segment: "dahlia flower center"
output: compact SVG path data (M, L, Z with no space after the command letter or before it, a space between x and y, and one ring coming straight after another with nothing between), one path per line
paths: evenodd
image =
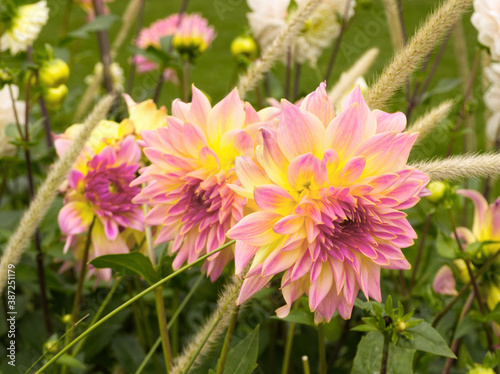
M140 187L130 187L129 185L135 177L135 172L137 168L135 165L128 166L124 164L117 167L108 168L100 167L90 170L85 179L85 195L86 199L103 212L117 214L132 210L134 207L132 200L140 191Z

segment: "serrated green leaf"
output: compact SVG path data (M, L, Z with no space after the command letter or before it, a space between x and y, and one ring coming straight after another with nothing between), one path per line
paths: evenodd
M158 279L157 273L154 268L149 258L138 252L131 252L126 254L116 254L100 256L90 261L90 264L97 268L110 268L124 275L137 275L141 276L150 284L155 283Z
M231 374L235 373L242 374L251 374L257 365L259 338L259 326L258 326L241 341L232 348L230 349L224 369L224 374Z
M404 338L399 339L398 345L405 348L412 348L418 350L445 357L456 358L455 354L450 349L447 343L439 333L427 322L423 321L416 326L406 330L414 335L412 340Z
M272 316L271 318L273 319L277 319L289 322L293 322L297 323L311 326L315 327L316 326L314 322L314 316L311 312L304 310L294 309L296 310L291 310L287 316L283 318L280 318L276 316Z
M380 373L383 344L384 339L381 332L370 332L363 337L358 345L357 352L353 363L352 374ZM413 357L415 353L415 349L408 349L390 344L389 349L389 354L388 359L387 374L413 374Z

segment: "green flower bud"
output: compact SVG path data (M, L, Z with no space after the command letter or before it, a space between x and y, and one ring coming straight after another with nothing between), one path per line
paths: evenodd
M491 368L487 368L480 366L478 366L468 370L466 374L495 374L495 371Z
M55 340L50 340L45 343L43 347L44 351L51 354L54 354L58 352L59 348L58 342Z
M72 321L72 316L71 314L67 314L62 317L62 321L63 323L68 324Z
M431 202L436 204L442 201L444 198L446 194L448 187L445 183L438 181L433 181L428 184L427 188L431 193L431 195L426 198Z
M233 55L237 57L242 55L252 60L256 58L258 53L258 47L255 41L252 37L248 36L237 36L232 42L230 48Z
M43 64L39 71L39 79L41 84L45 86L50 88L57 87L67 82L70 72L69 67L66 62L60 59L53 59Z
M52 110L59 110L68 93L68 89L66 85L62 84L57 87L46 89L43 95L48 108Z
M406 330L407 328L407 324L403 321L399 321L397 322L395 327L398 332L402 332Z
M10 70L5 68L1 68L3 69L0 69L0 88L7 84L11 84L14 82L14 78Z

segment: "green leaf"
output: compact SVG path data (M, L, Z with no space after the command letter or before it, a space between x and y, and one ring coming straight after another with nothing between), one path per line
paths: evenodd
M86 369L86 366L81 362L77 359L68 354L64 354L58 359L58 363L62 365L78 369Z
M259 326L258 326L240 342L230 349L224 369L224 374L231 374L235 373L242 374L251 374L257 366L258 349L259 339Z
M456 243L450 236L445 234L440 230L438 230L438 234L436 240L436 245L437 251L440 256L444 258L451 259L456 259Z
M406 330L413 334L413 339L410 340L403 337L398 341L398 345L405 348L412 348L418 350L445 357L456 358L453 352L452 352L443 338L429 323L423 321L416 326Z
M90 22L86 24L80 28L69 33L68 32L68 36L74 38L81 38L85 39L88 38L90 33L104 30L109 29L114 22L120 18L116 15L111 14L109 15L100 15Z
M127 373L134 374L136 370L142 362L145 356L140 344L137 338L133 336L127 335L117 335L113 341L112 345L112 349L114 354L120 363Z
M383 344L384 338L380 332L370 332L363 337L358 345L357 352L355 357L351 374L379 373L381 366ZM408 349L390 344L389 348L389 352L387 370L387 374L413 374L413 357L415 353L415 349Z
M149 258L138 252L132 252L125 254L116 254L100 256L90 261L90 264L97 268L110 268L124 275L137 275L142 276L150 285L158 281L158 276Z
M441 94L450 92L458 86L461 82L461 78L443 78L437 83L433 89L426 92L424 94L422 97L421 101L424 101L430 97L437 94Z
M271 316L272 319L275 319L307 325L315 327L316 326L314 322L314 316L311 312L303 310L295 309L296 310L291 310L287 316L283 318L280 318L276 316Z

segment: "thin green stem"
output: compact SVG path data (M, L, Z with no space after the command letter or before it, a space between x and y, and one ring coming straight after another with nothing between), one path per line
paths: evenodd
M387 367L389 352L389 337L388 333L384 333L384 338L382 355L381 364L380 374L386 374L387 372Z
M190 64L189 59L186 59L183 64L183 101L186 102L189 100L189 84L190 80L189 76Z
M235 328L237 320L239 310L239 306L237 306L232 313L227 332L224 341L220 357L218 363L216 374L223 374L225 365L227 358L230 346L231 341Z
M341 43L347 24L347 20L351 6L352 0L348 0L345 4L345 7L340 31L338 36L329 61L326 73L324 79L327 83L333 70L334 65L339 52Z
M232 245L237 241L232 240L213 251L182 267L176 271L152 285L115 309L109 313L80 335L65 347L62 349L53 357L40 369L35 374L41 374L77 343L86 337L93 331L115 315L160 286L164 284L176 276L182 273L188 269L202 262L209 257Z
M163 352L166 368L166 372L169 373L172 368L172 357L170 341L167 326L166 318L166 314L163 299L163 287L159 287L154 290L155 298L156 308L158 323L160 331L160 335L162 340L162 346Z
M428 213L425 223L418 250L416 259L415 264L413 268L411 277L407 292L409 296L411 292L415 283L416 278L418 270L420 265L425 244L426 237L431 224L433 213L429 214Z
M21 139L24 139L24 137L22 129L20 124L19 115L17 111L16 105L16 101L10 84L9 83L8 88L9 92L12 103L12 107L14 115L15 121L16 126L20 135Z
M173 316L171 318L167 325L167 328L171 328L184 308L199 286L202 282L205 276L201 273L196 282L191 289L177 309ZM143 370L153 355L154 353L161 343L161 337L159 337L153 345L140 365L134 374L140 374Z
M327 374L327 366L326 355L325 338L324 327L324 323L320 323L318 326L318 336L319 352L320 370L320 374Z
M284 92L285 99L289 100L290 98L291 73L292 69L292 55L291 50L289 47L286 54L286 64L285 85L285 94Z
M158 287L154 292L158 324L162 341L162 346L167 374L172 370L172 356L170 340L167 325L166 314L163 297L163 287ZM149 257L153 265L156 266L156 263L153 245L151 227L146 225L145 232L147 251ZM148 215L148 207L144 203L143 208L144 216Z
M305 355L301 357L303 369L304 374L311 374L310 367L309 363L308 356Z
M93 325L99 318L108 304L115 292L121 282L121 277L118 277L115 282L115 283L106 296L106 297L99 307L96 313L90 322L89 327ZM75 357L83 346L83 345L86 340L87 339L83 339L75 348L73 352L72 356Z
M293 344L295 330L296 324L295 322L291 322L289 325L285 346L285 351L283 361L282 370L282 374L288 374L290 365L290 360Z

